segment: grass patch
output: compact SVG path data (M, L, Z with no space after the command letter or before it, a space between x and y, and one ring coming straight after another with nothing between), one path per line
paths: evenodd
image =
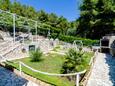
M23 61L22 62L35 69L38 70L45 72L54 73L60 74L61 69L63 64L65 60L65 56L63 55L57 54L53 54L49 53L48 55L44 55L42 56L43 60L38 62L31 62L31 58L26 58L15 60L11 62L6 63L10 65L11 65L17 69L19 70L19 64L15 62ZM59 77L53 76L49 76L34 72L27 68L23 67L22 66L22 71L31 76L43 81L48 83L54 86L75 86L75 85L74 81L70 81L65 77ZM90 60L93 55L93 53L86 53L85 55L89 56L88 57L87 59L86 57L86 61L88 64Z
M31 62L31 59L29 58L25 58L13 61L14 62L8 62L8 64L13 66L17 69L19 69L19 64L18 64L15 62L21 61L26 64L35 69L38 70L51 73L55 73L59 74L63 63L65 59L63 55L55 54L48 54L47 56L43 56L44 60L37 62ZM74 83L69 81L67 78L63 77L49 76L37 73L34 72L28 69L29 68L22 67L22 71L29 75L30 75L45 82L52 84L50 85L59 86L74 86Z
M54 47L52 51L56 51L56 52L61 49L61 46L60 45L56 45L58 46Z
M94 53L89 52L85 52L84 55L85 56L84 60L81 65L78 65L78 72L85 70L84 69L88 70L90 66L89 63L94 54Z

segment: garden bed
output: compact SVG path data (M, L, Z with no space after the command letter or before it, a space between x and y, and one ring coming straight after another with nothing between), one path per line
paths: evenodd
M65 56L63 55L57 54L53 54L49 53L48 55L43 55L43 60L42 60L38 62L31 62L31 59L29 58L25 58L17 60L11 62L7 62L7 64L12 66L19 70L19 66L18 62L20 61L33 68L37 70L43 71L44 72L55 73L60 74L60 71L64 62L65 58ZM65 77L49 76L34 72L29 69L25 67L22 67L22 71L27 74L40 80L55 86L74 86L75 84L75 82L71 81L70 81ZM93 53L86 53L88 56L88 58L86 58L86 62L89 63L91 58L93 55ZM83 70L78 70L81 71ZM84 66L86 66L85 64Z

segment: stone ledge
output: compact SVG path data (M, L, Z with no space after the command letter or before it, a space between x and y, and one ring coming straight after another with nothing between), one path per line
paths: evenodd
M96 55L93 59L92 64L90 66L89 70L87 70L87 71L84 75L80 82L80 86L86 86L88 82L90 76L93 68L94 66L94 64L96 60Z
M49 86L51 85L44 82L33 77L26 74L22 72L21 78L22 77L35 83L39 85L40 86ZM16 69L14 69L14 73L18 75L19 77L20 75L20 71Z

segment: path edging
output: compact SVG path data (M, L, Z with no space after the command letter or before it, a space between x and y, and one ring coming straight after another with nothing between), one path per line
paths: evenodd
M90 76L93 68L94 66L95 60L96 62L96 57L98 53L98 51L95 52L95 54L97 54L92 57L93 58L89 68L84 75L80 82L80 86L86 86L88 82Z

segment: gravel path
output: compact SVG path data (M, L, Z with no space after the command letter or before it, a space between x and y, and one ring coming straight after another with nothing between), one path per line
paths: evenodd
M2 67L0 67L0 86L39 86L34 83L25 79L20 77L16 75L12 72Z
M99 53L96 59L92 72L88 82L87 86L115 86L115 57L111 57L113 56L107 54Z

